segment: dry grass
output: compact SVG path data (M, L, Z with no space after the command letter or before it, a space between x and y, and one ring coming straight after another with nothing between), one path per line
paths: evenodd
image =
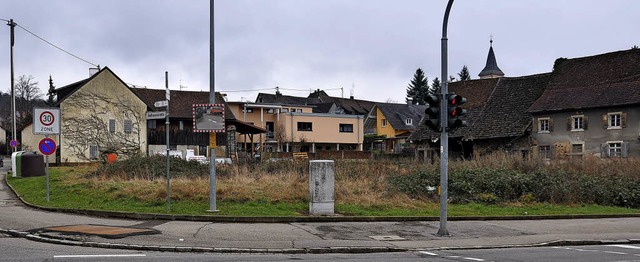
M410 175L422 172L437 174L440 162L433 164L406 160L402 161L394 160L368 161L342 160L336 162L335 196L337 201L344 204L351 204L365 207L388 206L412 208L423 206L425 200L438 200L427 195L418 201L399 191L390 189L389 177ZM282 202L307 202L309 198L308 163L284 162L282 163L271 163L218 166L217 187L217 195L219 200L234 202L257 201ZM608 174L640 180L640 159L611 159L589 158L579 161L557 161L548 163L532 160L525 160L509 154L494 154L477 160L467 161L452 161L449 165L451 170L475 170L480 169L493 170L508 169L525 173L534 170L561 170L594 175ZM166 198L166 179L150 171L152 167L139 167L143 174L132 174L128 172L103 173L78 178L77 183L85 183L90 187L103 190L118 198L132 198L144 201L155 201ZM193 176L179 176L171 179L171 198L177 200L207 201L209 195L209 175L198 174Z

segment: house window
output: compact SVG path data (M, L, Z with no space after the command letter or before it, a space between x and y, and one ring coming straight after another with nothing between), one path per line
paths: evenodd
M538 127L539 133L547 133L551 132L551 119L549 118L539 118L538 121Z
M288 109L286 108L282 108L281 111L281 113L287 113L288 111Z
M408 125L413 125L413 122L411 118L407 118L406 120L405 118L405 124Z
M132 133L132 121L129 119L125 119L124 122L123 128L125 133L128 134Z
M386 127L387 125L387 120L386 119L382 119L381 124L382 127Z
M268 109L267 108L267 113L272 114L274 113L274 109L272 108Z
M115 119L109 119L109 132L111 133L115 133L116 129L116 123Z
M608 116L608 128L611 129L617 129L622 128L622 120L621 113L609 113Z
M98 147L97 145L90 145L89 147L90 159L98 159L99 156Z
M179 130L183 130L184 128L184 121L179 121Z
M604 144L601 145L601 155L604 157L628 157L629 144L628 142L618 141L609 141Z
M584 131L586 128L586 117L582 116L583 115L580 115L576 116L572 116L570 120L570 130L573 131Z
M290 111L291 112L296 112L296 109L295 108L291 108Z
M540 158L545 159L551 159L551 146L549 145L541 145L543 146L539 146L539 154Z
M150 129L155 129L157 128L157 124L156 120L148 120L147 123L147 128Z
M312 123L310 122L297 122L297 130L300 131L312 131Z
M302 109L297 109L298 114L299 113L302 113Z
M580 143L578 144L572 144L571 151L571 158L574 159L581 159L583 155L584 145L585 144Z
M340 124L339 127L339 132L342 132L353 133L353 124Z

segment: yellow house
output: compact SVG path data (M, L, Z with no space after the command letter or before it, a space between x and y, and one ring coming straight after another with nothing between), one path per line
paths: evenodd
M254 137L238 136L237 141L241 148L247 149L252 145L263 145L266 152L283 152L301 151L316 152L316 150L362 150L363 136L363 125L364 117L357 115L329 114L313 113L313 106L307 105L286 105L262 103L238 102L227 102L231 111L238 119L263 128L269 131L269 133Z
M424 114L424 112L427 107L426 105L402 104L386 103L375 103L367 117L364 124L366 129L365 133L369 135L374 135L382 138L374 142L373 150L392 151L397 152L402 150L406 145L408 136L415 130Z
M147 131L146 118L147 105L115 74L109 68L105 67L88 78L55 90L58 100L57 105L60 109L61 117L61 133L59 139L60 159L62 163L73 162L88 162L98 160L106 153L115 153L121 156L133 154L145 154L147 141L146 136Z

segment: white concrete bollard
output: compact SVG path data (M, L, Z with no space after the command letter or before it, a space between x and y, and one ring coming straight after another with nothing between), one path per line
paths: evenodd
M311 160L309 166L309 182L310 196L309 211L310 215L334 215L334 198L335 165L333 160Z

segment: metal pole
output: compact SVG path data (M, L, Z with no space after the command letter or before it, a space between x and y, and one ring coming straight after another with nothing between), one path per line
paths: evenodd
M10 19L8 24L10 27L10 64L11 96L12 118L12 139L17 141L16 130L16 109L15 96L14 73L14 65L13 47L15 43L14 29L16 24L13 21L13 19ZM12 148L15 153L18 146Z
M440 150L441 152L441 156L440 203L440 225L439 230L437 233L438 236L449 236L450 234L447 229L448 187L448 135L447 131L448 121L447 106L448 80L448 74L447 70L448 66L447 31L447 26L449 14L454 0L449 0L446 9L443 22L441 45L441 77L442 81L441 92L441 127L442 127L440 140L441 144Z
M48 204L50 201L50 187L49 168L49 155L46 155L45 158L46 170L45 168L46 180L46 200ZM46 135L44 136L47 138L50 136Z
M167 212L170 212L170 159L169 150L170 152L169 133L170 124L169 117L170 110L169 107L170 97L170 93L168 85L168 73L169 72L165 71L165 78L166 94L165 94L167 102L166 109L166 118L165 122L166 128L165 127L166 139L166 165L167 187Z
M211 104L215 104L215 91L214 80L215 76L214 41L214 0L210 0L210 65L210 88L209 101ZM210 205L209 212L217 212L216 201L216 171L215 164L216 166L215 155L215 148L210 148L210 190L209 199Z

